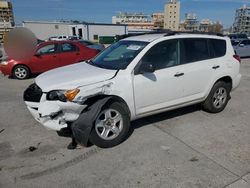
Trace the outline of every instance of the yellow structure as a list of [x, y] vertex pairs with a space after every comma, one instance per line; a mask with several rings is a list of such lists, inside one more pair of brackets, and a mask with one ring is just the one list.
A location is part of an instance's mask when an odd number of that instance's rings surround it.
[[165, 4], [164, 17], [164, 29], [169, 29], [174, 31], [178, 31], [179, 30], [180, 16], [180, 1], [178, 0], [170, 0]]
[[4, 42], [3, 41], [4, 34], [9, 31], [10, 31], [11, 27], [12, 29], [14, 25], [14, 18], [12, 4], [9, 0], [0, 0], [0, 43]]
[[163, 13], [157, 12], [159, 13], [153, 13], [152, 17], [152, 21], [154, 25], [154, 29], [162, 29], [164, 26], [164, 13]]

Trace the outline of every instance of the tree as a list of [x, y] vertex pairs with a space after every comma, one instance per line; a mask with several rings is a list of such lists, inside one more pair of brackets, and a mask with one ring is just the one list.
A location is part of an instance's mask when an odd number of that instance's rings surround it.
[[209, 31], [209, 32], [220, 33], [224, 32], [223, 31], [223, 25], [218, 21], [216, 21], [216, 22], [211, 25], [210, 24]]

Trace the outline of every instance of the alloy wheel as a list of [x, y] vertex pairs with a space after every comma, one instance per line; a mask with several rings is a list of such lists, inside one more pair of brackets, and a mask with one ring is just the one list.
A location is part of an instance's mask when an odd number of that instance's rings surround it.
[[116, 138], [121, 132], [123, 128], [123, 120], [122, 115], [116, 110], [112, 109], [109, 109], [102, 111], [97, 118], [95, 125], [95, 129], [98, 136], [103, 139], [106, 140], [112, 140]]
[[221, 87], [217, 89], [213, 96], [213, 103], [214, 107], [218, 109], [220, 108], [226, 103], [227, 99], [227, 92], [225, 88]]

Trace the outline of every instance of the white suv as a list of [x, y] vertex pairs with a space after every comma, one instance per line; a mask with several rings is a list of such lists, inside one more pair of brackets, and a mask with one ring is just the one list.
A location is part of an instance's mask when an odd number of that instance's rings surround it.
[[48, 128], [55, 130], [61, 135], [68, 133], [79, 143], [86, 145], [88, 141], [100, 147], [112, 147], [125, 140], [129, 130], [130, 121], [161, 112], [199, 103], [203, 106], [204, 110], [213, 113], [221, 112], [227, 104], [230, 98], [230, 92], [239, 85], [241, 77], [240, 72], [240, 59], [235, 53], [228, 37], [204, 34], [170, 33], [172, 34], [153, 34], [143, 35], [126, 38], [112, 45], [92, 60], [49, 71], [37, 77], [35, 81], [24, 93], [24, 99], [29, 110], [36, 120]]

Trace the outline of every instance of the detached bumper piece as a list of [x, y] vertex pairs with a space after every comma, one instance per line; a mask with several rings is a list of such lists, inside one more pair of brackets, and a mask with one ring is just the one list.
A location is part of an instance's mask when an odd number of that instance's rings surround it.
[[102, 108], [108, 101], [112, 97], [106, 97], [108, 98], [101, 99], [93, 104], [94, 105], [89, 106], [86, 112], [82, 113], [76, 121], [72, 123], [71, 128], [73, 136], [74, 140], [75, 138], [77, 142], [83, 145], [87, 146], [88, 140], [95, 121]]
[[72, 137], [72, 131], [70, 127], [65, 127], [67, 128], [63, 128], [59, 131], [57, 131], [58, 136], [65, 137]]
[[31, 102], [40, 102], [41, 98], [43, 94], [43, 93], [40, 87], [38, 86], [34, 83], [30, 85], [25, 91], [23, 97], [24, 101]]

